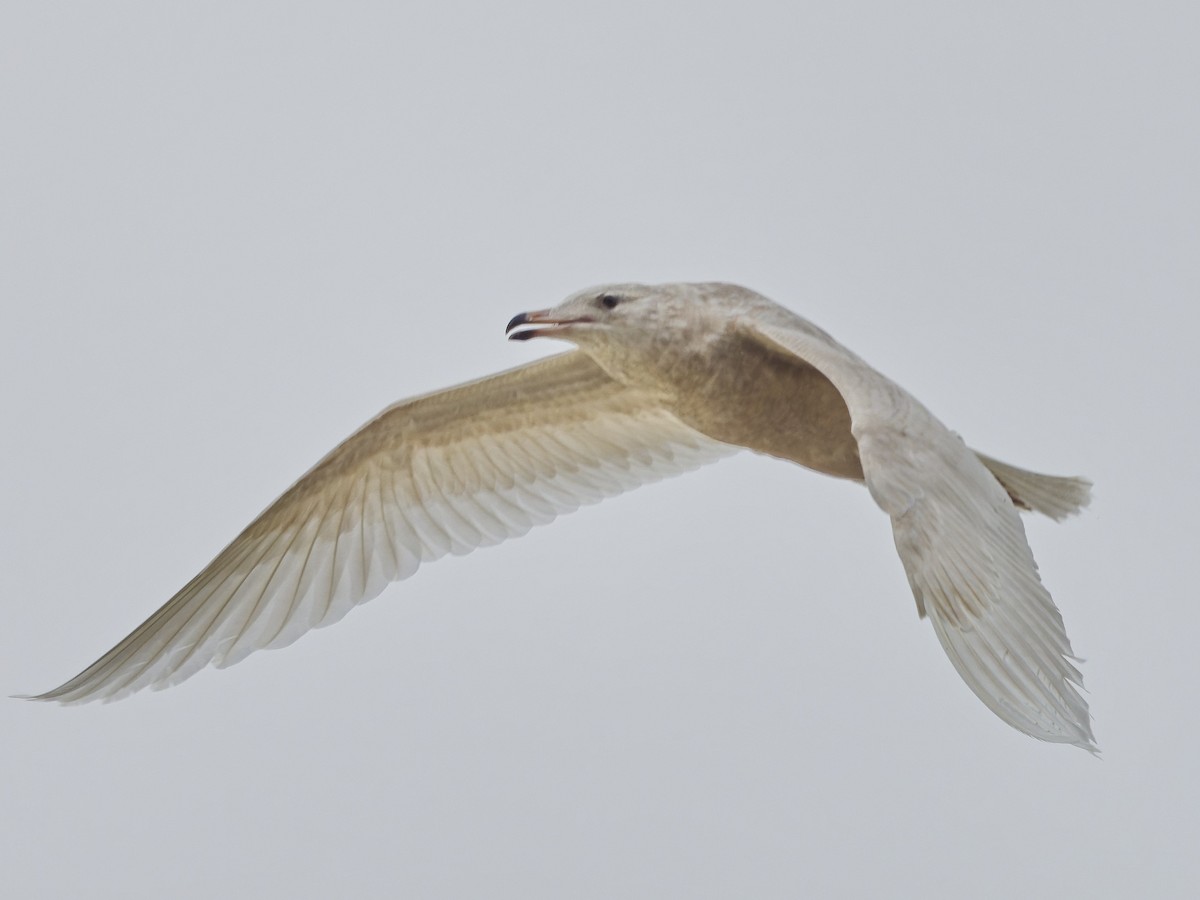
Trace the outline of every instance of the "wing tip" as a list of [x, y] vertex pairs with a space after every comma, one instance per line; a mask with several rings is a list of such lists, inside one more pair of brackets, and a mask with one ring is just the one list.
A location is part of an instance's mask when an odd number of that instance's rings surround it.
[[1102, 759], [1101, 750], [1096, 741], [1089, 722], [1079, 726], [1077, 736], [1059, 741], [1086, 751], [1096, 759]]
[[81, 705], [97, 698], [87, 697], [79, 699], [72, 699], [66, 696], [66, 692], [62, 692], [59, 687], [43, 693], [34, 695], [26, 694], [17, 694], [9, 695], [9, 699], [41, 703], [57, 703], [61, 705]]
[[55, 703], [65, 706], [79, 706], [95, 702], [108, 703], [123, 699], [135, 693], [146, 685], [139, 685], [135, 687], [121, 686], [115, 688], [104, 679], [98, 680], [85, 678], [86, 672], [52, 689], [39, 694], [18, 694], [10, 695], [11, 699], [15, 699], [43, 703]]

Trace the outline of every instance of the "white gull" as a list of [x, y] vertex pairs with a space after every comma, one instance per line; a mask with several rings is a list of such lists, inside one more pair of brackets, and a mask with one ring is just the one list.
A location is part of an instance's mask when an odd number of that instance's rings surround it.
[[577, 350], [390, 407], [327, 455], [242, 532], [214, 560], [143, 624], [78, 676], [35, 699], [69, 703], [118, 699], [146, 687], [161, 688], [181, 682], [207, 665], [231, 666], [257, 649], [285, 647], [310, 629], [331, 624], [428, 561], [517, 537], [563, 513], [748, 448], [838, 477], [861, 481], [889, 518], [920, 616], [928, 616], [946, 653], [971, 690], [1003, 721], [1032, 737], [1096, 750], [1081, 683], [1060, 614], [1040, 580], [1017, 509], [1030, 509], [1059, 520], [1088, 504], [1087, 480], [1042, 475], [1010, 466], [973, 451], [912, 396], [809, 322], [758, 294], [731, 284], [608, 285], [579, 292], [552, 309], [518, 315], [508, 325], [509, 338], [554, 337], [573, 342]]

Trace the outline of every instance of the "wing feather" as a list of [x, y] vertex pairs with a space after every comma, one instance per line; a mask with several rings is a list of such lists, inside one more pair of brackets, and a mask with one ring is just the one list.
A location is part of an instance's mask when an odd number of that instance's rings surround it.
[[618, 385], [582, 353], [573, 352], [391, 407], [330, 453], [254, 521], [199, 574], [133, 632], [75, 678], [35, 699], [68, 703], [117, 699], [147, 687], [161, 688], [178, 683], [208, 665], [229, 667], [259, 649], [287, 646], [309, 630], [337, 622], [354, 606], [378, 595], [388, 583], [411, 576], [422, 563], [514, 538], [563, 514], [646, 483], [695, 468], [735, 451], [690, 429], [645, 396]]
[[[821, 370], [840, 391], [849, 410], [868, 488], [876, 502], [891, 517], [896, 545], [922, 616], [928, 615], [941, 645], [968, 686], [999, 717], [1022, 732], [1047, 741], [1069, 743], [1096, 752], [1087, 705], [1080, 693], [1082, 682], [1060, 614], [1040, 579], [1014, 500], [992, 471], [1001, 464], [978, 456], [915, 399], [823, 333], [797, 317], [769, 323], [749, 322], [745, 325], [769, 350], [793, 354]], [[1029, 505], [1054, 516], [1086, 501], [1086, 482], [1079, 479], [1055, 479], [1004, 467]], [[1055, 506], [1054, 490], [1068, 498]]]

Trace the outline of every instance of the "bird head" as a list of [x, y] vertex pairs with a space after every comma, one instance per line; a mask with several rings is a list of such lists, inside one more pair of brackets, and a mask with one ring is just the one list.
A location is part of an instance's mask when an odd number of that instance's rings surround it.
[[538, 337], [552, 337], [567, 340], [581, 347], [593, 347], [600, 343], [629, 340], [632, 334], [654, 328], [661, 316], [660, 304], [654, 303], [656, 288], [632, 284], [596, 286], [576, 293], [555, 307], [518, 314], [509, 321], [506, 330], [509, 339], [522, 341]]
[[537, 337], [559, 338], [575, 344], [618, 380], [630, 383], [671, 365], [683, 354], [700, 350], [705, 342], [719, 338], [744, 304], [763, 298], [743, 288], [724, 284], [677, 283], [660, 285], [616, 284], [594, 287], [575, 293], [553, 308], [518, 314], [509, 321], [506, 331], [510, 340], [527, 340]]

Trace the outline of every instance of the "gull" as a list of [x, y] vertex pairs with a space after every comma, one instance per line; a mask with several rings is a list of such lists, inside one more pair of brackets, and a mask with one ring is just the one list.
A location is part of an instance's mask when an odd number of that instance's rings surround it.
[[863, 485], [892, 522], [894, 540], [921, 617], [927, 617], [960, 677], [997, 717], [1028, 736], [1096, 751], [1079, 671], [1059, 612], [1040, 580], [1018, 510], [1032, 510], [1058, 520], [1080, 510], [1090, 500], [1090, 481], [1032, 473], [973, 451], [910, 394], [810, 322], [750, 289], [723, 283], [653, 285], [616, 284], [579, 291], [554, 308], [516, 315], [505, 329], [510, 339], [559, 338], [576, 345], [574, 350], [468, 383], [392, 405], [333, 450], [276, 500], [171, 599], [101, 658], [63, 685], [30, 699], [71, 703], [122, 698], [142, 689], [174, 686], [206, 666], [229, 667], [258, 649], [286, 647], [310, 629], [327, 626], [429, 561], [501, 542], [588, 504], [728, 456], [743, 448]]

